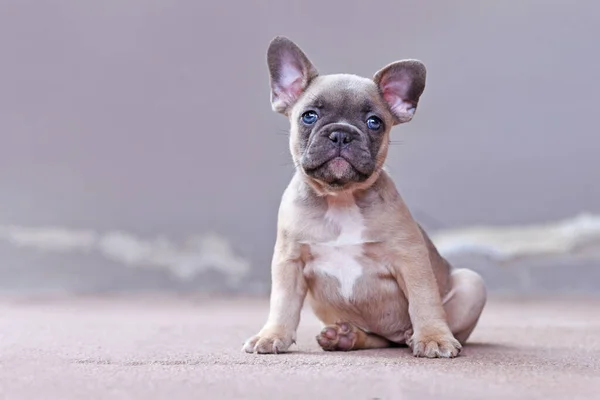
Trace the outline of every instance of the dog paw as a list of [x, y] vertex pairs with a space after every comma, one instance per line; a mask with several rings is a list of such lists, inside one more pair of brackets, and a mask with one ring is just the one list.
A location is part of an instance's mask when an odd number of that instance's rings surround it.
[[248, 339], [244, 344], [242, 350], [247, 353], [270, 354], [276, 354], [284, 352], [295, 342], [293, 334], [287, 334], [278, 329], [264, 329], [256, 335]]
[[459, 355], [462, 347], [458, 340], [457, 341], [450, 332], [441, 332], [429, 332], [417, 333], [416, 331], [406, 343], [412, 348], [413, 355], [417, 357], [436, 358], [453, 358]]
[[328, 351], [348, 351], [353, 349], [358, 337], [357, 332], [357, 328], [350, 324], [346, 323], [335, 323], [337, 324], [325, 326], [316, 338], [318, 343], [323, 350]]

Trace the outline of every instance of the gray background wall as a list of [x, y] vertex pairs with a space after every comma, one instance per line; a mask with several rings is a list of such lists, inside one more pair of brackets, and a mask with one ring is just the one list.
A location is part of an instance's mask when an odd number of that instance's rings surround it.
[[[66, 243], [81, 238], [82, 229], [99, 236], [118, 231], [160, 247], [153, 238], [161, 236], [196, 254], [201, 251], [184, 240], [193, 234], [203, 236], [213, 232], [231, 245], [230, 253], [244, 262], [239, 271], [251, 270], [243, 281], [259, 292], [266, 287], [279, 198], [292, 172], [287, 151], [286, 120], [270, 111], [265, 52], [270, 38], [283, 33], [297, 42], [323, 73], [348, 72], [369, 76], [388, 62], [401, 58], [420, 58], [428, 67], [428, 84], [418, 112], [412, 123], [396, 128], [389, 166], [407, 202], [428, 229], [485, 224], [531, 223], [569, 217], [581, 211], [600, 212], [598, 115], [600, 3], [589, 1], [285, 1], [81, 1], [77, 0], [49, 1], [3, 0], [0, 4], [0, 223], [5, 232], [0, 245], [0, 288], [4, 291], [84, 291], [169, 288], [199, 291], [242, 288], [240, 282], [226, 283], [219, 267], [205, 267], [176, 277], [166, 262], [152, 268], [133, 268], [121, 257], [104, 257], [108, 253]], [[45, 227], [66, 229], [77, 233], [56, 239]], [[63, 240], [63, 248], [46, 248], [44, 240]], [[19, 226], [30, 230], [15, 236]]]

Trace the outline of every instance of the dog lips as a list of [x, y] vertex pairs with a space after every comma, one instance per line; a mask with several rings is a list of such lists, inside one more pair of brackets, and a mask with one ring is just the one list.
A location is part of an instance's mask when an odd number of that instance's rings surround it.
[[336, 158], [331, 161], [330, 161], [328, 166], [333, 175], [338, 179], [339, 179], [345, 176], [348, 171], [350, 167], [350, 165], [346, 160], [341, 157], [336, 157]]

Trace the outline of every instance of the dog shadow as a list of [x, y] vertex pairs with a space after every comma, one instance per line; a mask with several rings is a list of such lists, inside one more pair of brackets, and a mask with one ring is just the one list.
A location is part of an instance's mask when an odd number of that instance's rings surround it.
[[[399, 357], [415, 359], [407, 345], [395, 345], [391, 347], [380, 349], [372, 349], [348, 351], [325, 351], [320, 349], [310, 350], [291, 350], [286, 353], [291, 355], [296, 354], [305, 356], [332, 357], [369, 358], [391, 358], [396, 359]], [[497, 343], [475, 342], [469, 342], [464, 346], [459, 358], [484, 356], [487, 354], [494, 354], [501, 353], [505, 354], [519, 351], [518, 347]]]

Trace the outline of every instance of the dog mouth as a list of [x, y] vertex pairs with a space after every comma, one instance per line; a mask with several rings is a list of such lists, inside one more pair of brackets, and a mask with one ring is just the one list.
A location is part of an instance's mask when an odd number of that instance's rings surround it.
[[352, 164], [349, 160], [340, 155], [336, 155], [315, 166], [311, 166], [310, 168], [304, 168], [304, 172], [308, 175], [324, 182], [331, 186], [343, 186], [350, 182], [361, 182], [367, 180], [369, 176], [366, 174], [362, 173], [356, 168]]
[[304, 171], [309, 175], [323, 169], [328, 169], [335, 175], [342, 175], [353, 168], [350, 162], [340, 155], [335, 156], [330, 158], [315, 165], [307, 166], [303, 167]]
[[341, 156], [338, 156], [327, 162], [327, 167], [329, 170], [336, 178], [340, 179], [349, 173], [353, 168], [349, 162]]

